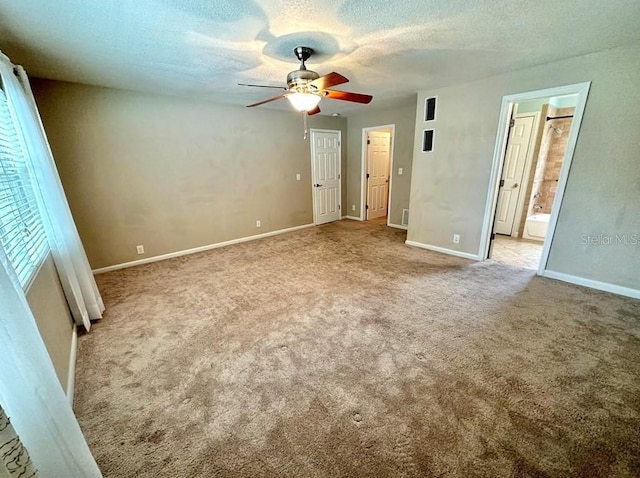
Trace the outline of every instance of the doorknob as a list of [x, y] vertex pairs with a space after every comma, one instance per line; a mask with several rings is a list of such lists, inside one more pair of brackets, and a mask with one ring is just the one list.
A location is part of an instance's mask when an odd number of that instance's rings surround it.
[[314, 184], [314, 187], [320, 187], [323, 185], [319, 184]]
[[520, 184], [516, 183], [513, 185], [513, 189], [515, 189], [519, 187], [519, 185]]

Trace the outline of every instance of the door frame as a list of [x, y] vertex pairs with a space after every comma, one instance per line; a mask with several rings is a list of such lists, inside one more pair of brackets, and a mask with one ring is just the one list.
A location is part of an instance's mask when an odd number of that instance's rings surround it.
[[367, 162], [367, 133], [371, 131], [380, 130], [391, 130], [390, 158], [389, 161], [389, 189], [387, 203], [387, 226], [395, 227], [390, 222], [390, 208], [392, 195], [394, 150], [395, 144], [395, 124], [382, 125], [362, 128], [361, 159], [361, 193], [360, 197], [361, 207], [359, 220], [363, 221], [367, 220], [366, 212], [367, 190], [366, 172]]
[[315, 179], [315, 167], [314, 163], [315, 151], [315, 144], [314, 137], [316, 133], [338, 133], [338, 177], [339, 181], [338, 192], [338, 208], [340, 212], [338, 220], [342, 219], [344, 216], [342, 208], [341, 210], [342, 198], [342, 162], [341, 158], [342, 154], [342, 134], [341, 130], [334, 130], [326, 129], [312, 128], [309, 130], [310, 134], [310, 145], [311, 186], [312, 202], [313, 224], [317, 226], [317, 214], [315, 188], [313, 185], [317, 183]]
[[552, 211], [546, 236], [543, 245], [541, 258], [537, 274], [542, 276], [546, 270], [549, 254], [559, 215], [579, 132], [583, 118], [591, 82], [584, 82], [575, 84], [503, 96], [501, 105], [497, 135], [489, 183], [489, 190], [486, 201], [479, 254], [483, 261], [487, 259], [491, 242], [490, 237], [495, 219], [495, 212], [504, 156], [506, 149], [509, 127], [509, 121], [516, 103], [529, 100], [574, 94], [578, 94], [578, 100], [575, 111], [564, 160], [560, 172], [556, 194], [552, 207]]

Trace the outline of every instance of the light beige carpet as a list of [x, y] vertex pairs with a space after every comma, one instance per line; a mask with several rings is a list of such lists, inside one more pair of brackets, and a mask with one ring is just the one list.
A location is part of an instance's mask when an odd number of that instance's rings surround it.
[[640, 302], [535, 276], [533, 271], [492, 263], [476, 263], [406, 246], [403, 233], [378, 224], [344, 221], [271, 238], [97, 276], [108, 309], [105, 318], [79, 341], [76, 411], [91, 448], [106, 477], [379, 477], [640, 476]]

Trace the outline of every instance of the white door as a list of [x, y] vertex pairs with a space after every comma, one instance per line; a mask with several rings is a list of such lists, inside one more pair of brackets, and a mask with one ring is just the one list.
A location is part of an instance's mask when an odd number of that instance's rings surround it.
[[503, 182], [498, 196], [495, 227], [495, 233], [511, 236], [516, 213], [519, 194], [522, 189], [522, 183], [527, 156], [531, 141], [534, 120], [533, 116], [515, 118], [513, 124], [510, 128], [503, 169], [502, 178]]
[[388, 199], [389, 187], [390, 138], [391, 136], [389, 132], [372, 131], [368, 133], [367, 156], [367, 219], [373, 219], [386, 216]]
[[340, 202], [340, 133], [336, 131], [311, 131], [312, 154], [312, 171], [314, 204], [314, 218], [315, 224], [321, 224], [341, 219]]

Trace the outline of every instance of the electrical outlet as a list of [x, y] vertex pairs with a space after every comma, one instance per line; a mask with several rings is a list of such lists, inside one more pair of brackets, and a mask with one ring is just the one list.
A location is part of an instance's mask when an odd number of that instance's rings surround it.
[[256, 227], [259, 228], [261, 227], [261, 222], [260, 220], [256, 220]]
[[399, 168], [398, 169], [398, 175], [403, 175], [403, 168], [401, 167]]
[[356, 208], [355, 204], [352, 204], [352, 206], [351, 210], [354, 211], [356, 210]]
[[144, 246], [142, 245], [138, 245], [136, 246], [137, 254], [144, 254]]
[[297, 173], [296, 176], [296, 180], [299, 181], [301, 180], [301, 176], [300, 173]]
[[453, 237], [453, 243], [458, 244], [460, 243], [460, 235], [458, 234], [454, 234]]

